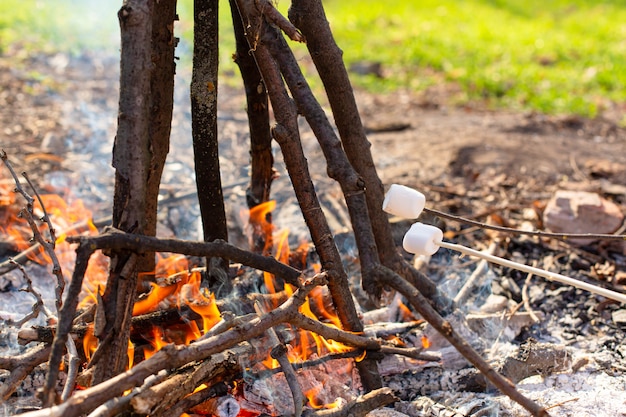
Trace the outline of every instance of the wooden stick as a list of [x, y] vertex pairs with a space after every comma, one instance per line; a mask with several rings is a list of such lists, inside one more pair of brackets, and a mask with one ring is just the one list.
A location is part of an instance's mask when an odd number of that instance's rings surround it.
[[148, 389], [155, 384], [158, 383], [167, 377], [168, 373], [166, 370], [161, 370], [158, 374], [149, 376], [145, 381], [144, 384], [139, 387], [134, 388], [130, 393], [121, 397], [116, 397], [108, 401], [96, 408], [93, 412], [88, 415], [88, 417], [111, 417], [119, 414], [123, 411], [129, 409], [131, 400], [136, 396]]
[[[290, 362], [287, 356], [287, 349], [283, 343], [279, 339], [274, 329], [273, 328], [269, 328], [266, 333], [272, 346], [271, 353], [271, 357], [277, 360], [283, 372], [291, 392], [294, 406], [294, 417], [300, 417], [302, 413], [302, 409], [304, 402], [304, 396], [293, 366]], [[262, 309], [259, 303], [254, 304], [258, 315], [263, 313]]]
[[4, 357], [0, 356], [0, 369], [5, 369], [11, 371], [10, 375], [0, 387], [0, 398], [7, 400], [15, 391], [20, 382], [38, 365], [46, 361], [50, 352], [50, 345], [42, 345], [30, 350], [23, 354], [9, 357]]
[[248, 252], [226, 242], [218, 240], [211, 242], [192, 242], [175, 239], [160, 239], [155, 237], [127, 234], [113, 229], [109, 229], [104, 233], [98, 236], [75, 236], [67, 238], [68, 242], [88, 246], [93, 250], [106, 249], [124, 251], [132, 251], [137, 253], [152, 252], [167, 252], [202, 257], [223, 257], [250, 267], [272, 273], [289, 283], [296, 286], [300, 286], [301, 271], [280, 262], [272, 257], [268, 257]]
[[134, 412], [141, 414], [157, 415], [167, 410], [190, 394], [199, 386], [206, 381], [213, 381], [219, 377], [226, 380], [232, 379], [234, 375], [243, 372], [239, 363], [240, 355], [248, 355], [251, 351], [251, 346], [246, 342], [212, 356], [210, 359], [184, 368], [181, 372], [175, 374], [166, 380], [146, 390], [133, 398], [131, 402]]
[[[285, 88], [281, 69], [272, 56], [268, 46], [268, 40], [273, 36], [267, 24], [258, 11], [247, 2], [238, 0], [237, 3], [245, 23], [251, 24], [252, 30], [247, 31], [248, 41], [253, 51], [257, 64], [265, 82], [277, 123], [272, 130], [272, 135], [281, 148], [287, 170], [291, 179], [294, 191], [318, 254], [323, 269], [329, 272], [329, 289], [342, 326], [347, 330], [358, 332], [363, 331], [363, 326], [357, 313], [349, 287], [348, 278], [327, 220], [322, 210], [311, 176], [303, 150], [298, 127], [298, 108], [290, 97]], [[377, 388], [382, 385], [375, 363], [367, 358], [357, 364], [363, 385], [369, 390]]]
[[357, 398], [340, 407], [326, 410], [320, 410], [306, 413], [306, 417], [363, 417], [375, 409], [388, 405], [399, 400], [393, 395], [391, 388], [387, 387], [372, 391]]

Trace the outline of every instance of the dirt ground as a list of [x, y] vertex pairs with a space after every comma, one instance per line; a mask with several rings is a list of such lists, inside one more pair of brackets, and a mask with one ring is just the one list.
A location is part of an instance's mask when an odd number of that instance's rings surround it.
[[[495, 195], [492, 205], [526, 204], [533, 199], [542, 200], [558, 187], [585, 189], [602, 192], [621, 203], [626, 199], [626, 130], [616, 123], [626, 112], [626, 103], [615, 107], [606, 116], [591, 120], [572, 116], [562, 117], [528, 113], [484, 110], [480, 104], [460, 108], [447, 105], [445, 88], [418, 94], [402, 92], [386, 96], [376, 96], [358, 90], [357, 97], [379, 173], [385, 184], [398, 182], [427, 191], [448, 191], [452, 194], [484, 195], [486, 188]], [[0, 56], [0, 134], [2, 148], [13, 158], [24, 162], [32, 176], [59, 169], [71, 169], [64, 160], [69, 152], [81, 153], [85, 136], [114, 133], [117, 98], [117, 57], [88, 55], [71, 58], [59, 55], [30, 57]], [[245, 120], [244, 103], [240, 90], [221, 86], [221, 120]], [[189, 138], [172, 137], [173, 146], [189, 147]], [[244, 151], [237, 163], [246, 165], [248, 151]], [[245, 143], [239, 141], [231, 147], [245, 148]], [[319, 172], [313, 160], [312, 172]], [[507, 190], [503, 200], [501, 190]]]

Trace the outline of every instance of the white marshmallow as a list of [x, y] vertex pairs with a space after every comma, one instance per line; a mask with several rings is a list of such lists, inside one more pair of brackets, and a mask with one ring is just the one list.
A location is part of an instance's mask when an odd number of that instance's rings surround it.
[[383, 210], [386, 212], [403, 218], [412, 219], [418, 218], [425, 206], [425, 197], [421, 192], [405, 186], [396, 184], [392, 184], [387, 193], [383, 202]]
[[433, 255], [439, 248], [443, 238], [443, 232], [437, 227], [417, 222], [418, 223], [413, 224], [409, 230], [405, 235], [403, 241], [403, 247], [407, 252], [419, 255]]

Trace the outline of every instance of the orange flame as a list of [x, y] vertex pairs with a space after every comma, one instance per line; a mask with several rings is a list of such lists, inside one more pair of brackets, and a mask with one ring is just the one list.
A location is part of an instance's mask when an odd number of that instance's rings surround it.
[[431, 345], [431, 343], [427, 336], [426, 335], [422, 335], [421, 338], [421, 342], [422, 346], [424, 349], [428, 349]]
[[335, 408], [341, 405], [342, 400], [338, 398], [334, 401], [329, 403], [324, 403], [318, 396], [322, 388], [321, 386], [315, 386], [310, 389], [305, 391], [304, 394], [307, 399], [310, 406], [315, 409], [330, 409]]
[[405, 322], [412, 321], [416, 320], [416, 319], [412, 311], [399, 299], [397, 299], [398, 301], [397, 302], [399, 310], [401, 314], [402, 315], [401, 320]]
[[220, 319], [221, 315], [219, 310], [215, 301], [215, 297], [212, 293], [207, 296], [200, 291], [201, 276], [199, 272], [193, 271], [190, 278], [189, 277], [188, 291], [183, 297], [187, 297], [184, 301], [191, 309], [202, 317], [203, 325], [203, 332], [205, 333], [213, 327]]
[[90, 325], [87, 329], [83, 337], [83, 348], [86, 359], [89, 361], [91, 360], [91, 357], [97, 348], [98, 342], [93, 333], [93, 325]]
[[167, 345], [168, 343], [164, 338], [162, 330], [158, 327], [154, 327], [152, 330], [152, 338], [150, 341], [152, 348], [146, 347], [144, 350], [144, 355], [145, 359], [149, 359], [152, 356], [159, 350], [163, 347]]
[[162, 287], [154, 283], [150, 283], [152, 288], [147, 297], [140, 299], [134, 304], [133, 315], [139, 315], [154, 311], [158, 308], [159, 304], [166, 298], [175, 293], [178, 288], [178, 285], [171, 285]]
[[273, 246], [273, 234], [274, 226], [268, 221], [268, 217], [277, 205], [275, 200], [271, 200], [260, 204], [250, 209], [249, 214], [249, 223], [252, 228], [252, 237], [264, 236], [265, 242], [263, 250], [263, 255], [269, 255]]

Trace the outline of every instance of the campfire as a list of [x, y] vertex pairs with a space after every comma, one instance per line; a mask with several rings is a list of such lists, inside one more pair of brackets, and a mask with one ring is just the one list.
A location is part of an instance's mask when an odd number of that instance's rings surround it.
[[[238, 47], [236, 56], [246, 87], [251, 147], [250, 185], [245, 194], [248, 208], [237, 214], [247, 222], [244, 242], [232, 243], [227, 232], [226, 189], [220, 180], [218, 156], [206, 150], [216, 146], [215, 133], [200, 126], [215, 126], [217, 82], [205, 73], [193, 73], [191, 92], [193, 136], [203, 241], [157, 237], [156, 207], [168, 205], [151, 173], [162, 171], [169, 140], [169, 126], [158, 117], [150, 119], [133, 94], [150, 98], [152, 107], [172, 108], [160, 90], [173, 75], [173, 67], [164, 64], [166, 82], [156, 86], [132, 69], [154, 59], [173, 63], [175, 3], [163, 1], [164, 13], [141, 16], [133, 1], [121, 8], [122, 46], [120, 114], [113, 158], [116, 171], [113, 216], [96, 220], [82, 201], [37, 191], [44, 186], [18, 176], [10, 154], [3, 153], [0, 208], [5, 257], [0, 265], [6, 289], [20, 288], [19, 307], [3, 306], [2, 396], [8, 413], [32, 416], [100, 416], [133, 415], [167, 416], [354, 415], [496, 415], [501, 408], [512, 414], [548, 415], [581, 397], [538, 394], [541, 377], [556, 387], [569, 377], [574, 384], [603, 383], [598, 371], [601, 362], [555, 341], [535, 340], [533, 330], [549, 319], [530, 300], [561, 305], [550, 296], [561, 293], [564, 304], [573, 298], [587, 297], [589, 317], [617, 310], [622, 296], [619, 285], [583, 284], [584, 291], [599, 288], [595, 296], [574, 287], [537, 284], [548, 293], [542, 298], [529, 287], [530, 278], [497, 280], [492, 276], [503, 273], [483, 260], [468, 260], [436, 248], [459, 250], [461, 246], [443, 241], [464, 238], [453, 229], [413, 238], [420, 242], [416, 251], [404, 251], [392, 232], [413, 233], [408, 222], [385, 214], [384, 187], [378, 177], [343, 64], [318, 1], [294, 1], [288, 21], [268, 2], [231, 1]], [[305, 118], [324, 155], [329, 176], [338, 183], [345, 233], [332, 229], [315, 189], [300, 139], [299, 114]], [[278, 143], [310, 240], [294, 242], [274, 214], [284, 202], [271, 199], [271, 187], [276, 177], [271, 142]], [[326, 88], [338, 134], [315, 99], [282, 33], [295, 42], [305, 41]], [[522, 236], [521, 245], [545, 239], [582, 238], [578, 235], [531, 232], [474, 222], [472, 226], [493, 232], [490, 246], [481, 252], [462, 249], [463, 253], [491, 259], [503, 236]], [[214, 22], [202, 9], [196, 10], [196, 49], [206, 47]], [[218, 65], [207, 50], [194, 54], [195, 68]], [[142, 38], [143, 18], [164, 31], [154, 40]], [[609, 338], [615, 351], [623, 353], [623, 331], [617, 329]], [[427, 213], [461, 224], [471, 221], [426, 208]], [[561, 275], [530, 267], [521, 270], [551, 279]], [[622, 235], [582, 235], [616, 242]], [[436, 249], [413, 257], [425, 241]], [[150, 162], [144, 171], [128, 155]], [[612, 411], [621, 412], [626, 405], [617, 400]]]

